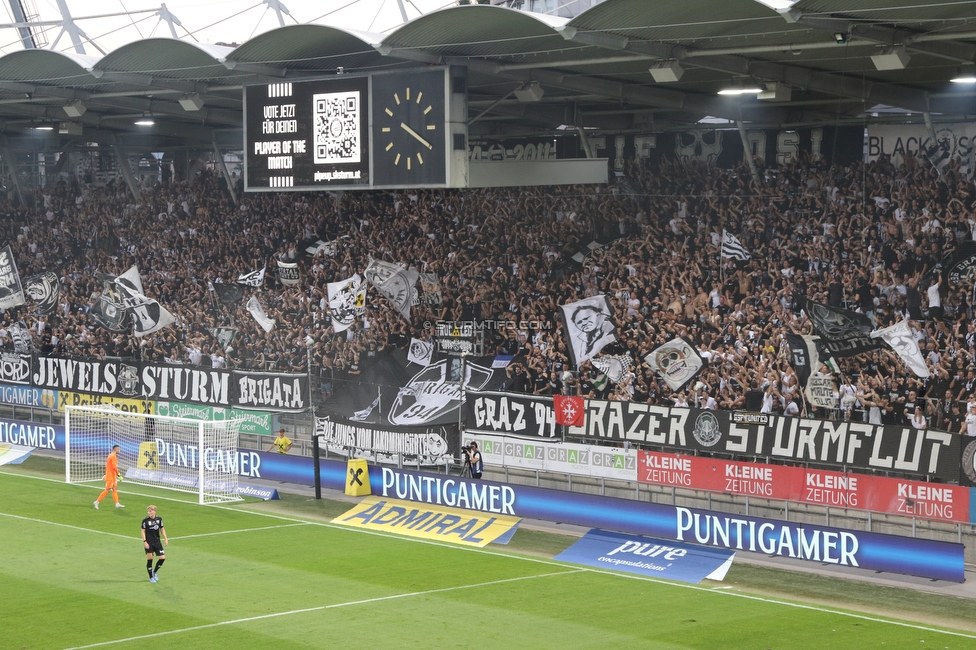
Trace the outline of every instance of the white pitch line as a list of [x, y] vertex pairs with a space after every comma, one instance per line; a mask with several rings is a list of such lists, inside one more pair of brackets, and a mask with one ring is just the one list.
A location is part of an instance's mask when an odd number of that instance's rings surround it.
[[[433, 545], [460, 551], [471, 552], [553, 566], [563, 567], [580, 572], [598, 573], [618, 578], [646, 581], [668, 586], [759, 601], [789, 607], [803, 609], [874, 622], [971, 639], [976, 639], [976, 635], [945, 629], [933, 628], [901, 621], [877, 618], [851, 612], [761, 597], [727, 590], [732, 587], [703, 587], [699, 585], [668, 581], [651, 577], [592, 568], [583, 568], [558, 561], [519, 555], [465, 545], [461, 545], [416, 538], [324, 522], [304, 520], [293, 516], [286, 516], [223, 505], [212, 505], [208, 507], [246, 513], [263, 517], [293, 522], [298, 522], [355, 533], [384, 537], [411, 543]], [[10, 472], [0, 472], [0, 475], [5, 474], [29, 479], [50, 480], [45, 478]]]
[[414, 592], [410, 592], [359, 600], [274, 613], [207, 624], [107, 641], [69, 648], [65, 650], [80, 650], [154, 638], [170, 635], [196, 631], [229, 625], [233, 625], [266, 619], [312, 612], [328, 610], [419, 596], [425, 596], [467, 589], [471, 589], [540, 578], [550, 577], [586, 571], [582, 569], [576, 568], [571, 570], [511, 578]]
[[0, 512], [0, 516], [49, 525], [68, 528], [80, 531], [117, 537], [129, 540], [138, 539], [134, 536], [120, 534], [81, 527], [62, 523], [33, 518], [26, 517]]
[[[49, 525], [68, 528], [85, 532], [111, 536], [130, 540], [137, 539], [134, 535], [125, 535], [46, 520], [21, 516], [7, 513], [0, 512], [0, 516]], [[312, 525], [311, 522], [303, 522], [299, 523], [294, 523], [270, 526], [205, 533], [169, 537], [170, 540], [178, 540], [201, 537], [268, 530], [283, 528]]]
[[222, 531], [207, 533], [195, 534], [169, 537], [168, 539], [175, 540], [220, 535], [268, 530], [300, 526], [306, 526], [311, 525], [310, 522], [302, 522], [300, 523], [294, 523], [270, 526]]

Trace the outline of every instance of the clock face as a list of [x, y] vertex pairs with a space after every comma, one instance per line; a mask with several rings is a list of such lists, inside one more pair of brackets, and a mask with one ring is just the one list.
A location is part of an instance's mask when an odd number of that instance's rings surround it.
[[402, 185], [406, 186], [441, 185], [446, 182], [446, 167], [445, 70], [435, 70], [373, 77], [372, 111], [373, 117], [374, 181], [376, 185]]

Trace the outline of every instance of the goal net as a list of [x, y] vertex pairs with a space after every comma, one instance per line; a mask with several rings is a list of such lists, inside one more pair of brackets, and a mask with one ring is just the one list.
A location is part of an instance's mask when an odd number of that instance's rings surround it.
[[110, 408], [70, 407], [65, 408], [65, 463], [66, 483], [102, 482], [104, 476], [106, 458], [115, 444], [119, 445], [118, 466], [124, 481], [198, 494], [200, 505], [242, 500], [238, 494], [238, 473], [239, 465], [238, 442], [241, 420], [209, 421], [125, 412]]

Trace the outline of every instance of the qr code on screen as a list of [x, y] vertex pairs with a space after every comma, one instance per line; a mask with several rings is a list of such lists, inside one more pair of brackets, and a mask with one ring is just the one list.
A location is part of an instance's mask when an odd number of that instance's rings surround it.
[[314, 164], [356, 163], [361, 161], [360, 132], [362, 112], [359, 91], [317, 94], [313, 95], [314, 143]]

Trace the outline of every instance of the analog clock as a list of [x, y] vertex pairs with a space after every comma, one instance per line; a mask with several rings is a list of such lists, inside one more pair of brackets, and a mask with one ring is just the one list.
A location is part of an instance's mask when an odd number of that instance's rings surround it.
[[374, 183], [378, 185], [402, 185], [415, 186], [444, 184], [446, 180], [446, 167], [445, 70], [435, 70], [373, 77], [372, 110], [373, 117]]

